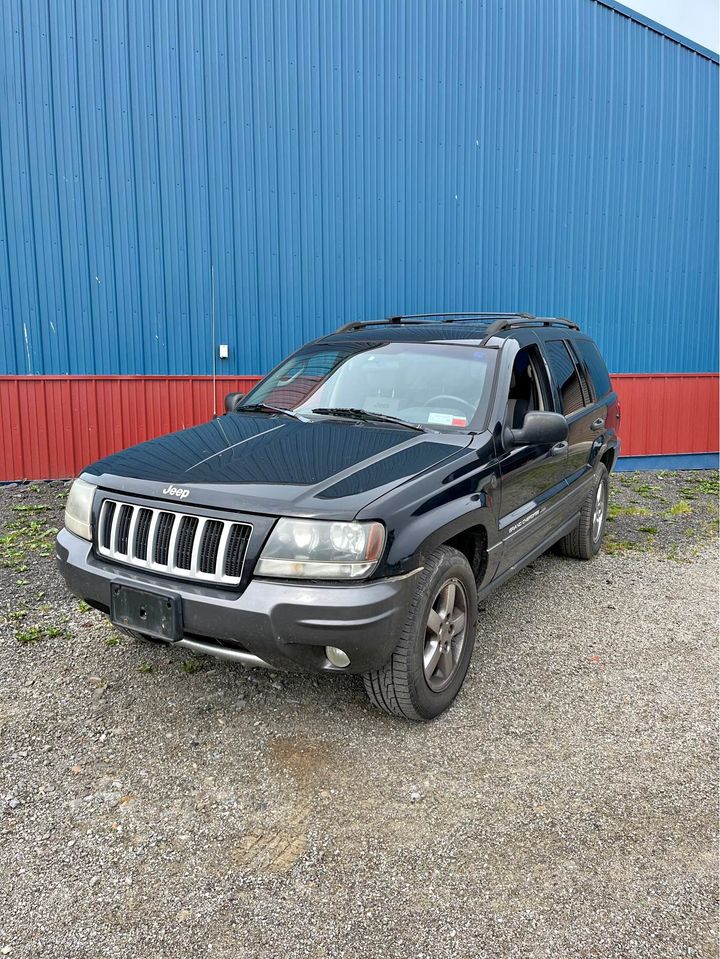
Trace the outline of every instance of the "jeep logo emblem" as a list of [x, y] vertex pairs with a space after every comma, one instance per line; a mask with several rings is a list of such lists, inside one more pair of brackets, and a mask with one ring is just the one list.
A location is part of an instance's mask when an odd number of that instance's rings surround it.
[[191, 490], [173, 486], [175, 485], [170, 485], [162, 490], [163, 494], [176, 497], [183, 500], [189, 496]]

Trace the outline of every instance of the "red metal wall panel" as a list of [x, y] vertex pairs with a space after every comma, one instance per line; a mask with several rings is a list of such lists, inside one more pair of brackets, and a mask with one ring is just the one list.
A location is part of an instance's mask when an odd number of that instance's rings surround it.
[[620, 431], [622, 444], [622, 455], [657, 455], [683, 453], [716, 453], [719, 448], [720, 419], [718, 390], [720, 378], [717, 374], [623, 374], [613, 376], [613, 382], [620, 398], [622, 418]]
[[[213, 386], [211, 377], [78, 377], [58, 376], [54, 377], [0, 377], [0, 409], [4, 412], [0, 427], [0, 481], [65, 477], [74, 476], [87, 464], [112, 452], [164, 433], [184, 428], [209, 419], [213, 411]], [[218, 377], [216, 383], [216, 409], [224, 410], [224, 394], [233, 390], [248, 391], [260, 377]]]
[[[0, 481], [53, 478], [74, 476], [87, 464], [114, 451], [155, 436], [207, 420], [213, 413], [213, 386], [211, 377], [58, 376], [54, 377], [0, 376]], [[719, 425], [718, 374], [625, 374], [612, 377], [620, 399], [622, 412], [621, 435], [623, 456], [718, 452]], [[224, 393], [234, 390], [247, 391], [260, 377], [218, 377], [216, 383], [216, 406], [222, 412]]]

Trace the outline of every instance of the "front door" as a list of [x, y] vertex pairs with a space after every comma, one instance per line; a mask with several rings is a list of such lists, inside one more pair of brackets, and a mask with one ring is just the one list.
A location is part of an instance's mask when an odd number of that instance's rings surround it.
[[[505, 568], [516, 564], [541, 543], [558, 522], [557, 512], [567, 492], [568, 448], [565, 442], [549, 448], [545, 446], [519, 446], [502, 453], [499, 463], [502, 478], [499, 533], [504, 542], [503, 564]], [[532, 346], [519, 351], [515, 360], [507, 404], [505, 425], [519, 429], [527, 412], [534, 410], [554, 410], [553, 398], [546, 367], [538, 347]]]

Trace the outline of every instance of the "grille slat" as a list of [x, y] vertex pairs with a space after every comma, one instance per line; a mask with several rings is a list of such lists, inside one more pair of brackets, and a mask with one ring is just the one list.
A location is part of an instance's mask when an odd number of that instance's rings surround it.
[[197, 518], [189, 516], [183, 516], [180, 523], [175, 553], [175, 565], [179, 568], [188, 570], [191, 568], [192, 548], [194, 538], [198, 522]]
[[218, 549], [223, 526], [222, 522], [214, 520], [208, 520], [205, 526], [203, 538], [200, 549], [199, 564], [199, 570], [204, 573], [211, 574], [215, 574], [217, 559]]
[[161, 513], [158, 522], [156, 537], [154, 547], [154, 562], [164, 566], [168, 565], [168, 560], [170, 540], [171, 534], [175, 519], [173, 513]]
[[111, 549], [111, 538], [114, 515], [116, 508], [116, 504], [111, 501], [106, 503], [101, 524], [101, 536], [100, 540], [103, 548], [107, 549]]
[[134, 556], [144, 561], [147, 557], [147, 550], [150, 527], [153, 514], [151, 510], [142, 507], [139, 512], [134, 542]]
[[229, 584], [236, 584], [240, 581], [246, 552], [252, 529], [248, 524], [147, 507], [107, 499], [102, 503], [96, 549], [99, 554], [120, 563], [170, 574], [185, 578]]
[[225, 553], [224, 575], [231, 577], [239, 577], [241, 573], [245, 552], [249, 538], [249, 527], [238, 524], [234, 524], [231, 528]]
[[120, 507], [120, 512], [118, 520], [116, 547], [118, 553], [128, 554], [128, 539], [131, 519], [133, 512], [133, 508], [127, 504]]

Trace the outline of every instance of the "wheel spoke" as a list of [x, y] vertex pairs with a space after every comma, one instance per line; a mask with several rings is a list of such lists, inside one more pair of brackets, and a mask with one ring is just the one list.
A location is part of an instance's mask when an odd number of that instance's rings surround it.
[[437, 610], [433, 608], [430, 612], [428, 620], [428, 627], [430, 631], [436, 635], [439, 633], [442, 623], [441, 617]]
[[452, 673], [454, 665], [452, 647], [448, 647], [448, 649], [443, 651], [442, 656], [442, 665], [443, 673], [446, 678], [450, 676]]
[[466, 617], [464, 612], [459, 611], [451, 621], [453, 627], [453, 631], [456, 636], [462, 633], [465, 627]]
[[452, 613], [455, 605], [456, 591], [456, 584], [452, 581], [448, 583], [443, 591], [443, 612], [449, 617]]
[[436, 669], [442, 653], [442, 646], [438, 640], [430, 640], [425, 646], [423, 655], [424, 661], [424, 671], [427, 678], [431, 678]]

